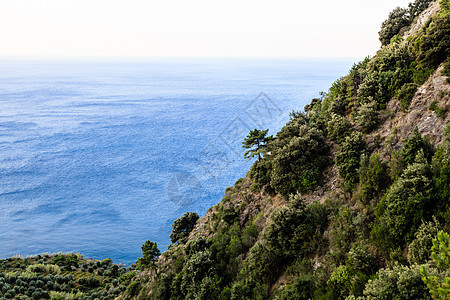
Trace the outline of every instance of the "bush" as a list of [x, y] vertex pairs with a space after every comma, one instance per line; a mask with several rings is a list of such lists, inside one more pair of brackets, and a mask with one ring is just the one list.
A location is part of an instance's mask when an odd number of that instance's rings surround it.
[[363, 104], [355, 109], [354, 120], [357, 125], [361, 128], [363, 132], [368, 133], [372, 131], [377, 125], [379, 121], [378, 118], [377, 103], [373, 100], [370, 101], [371, 97], [370, 97], [368, 102]]
[[412, 135], [403, 141], [402, 146], [399, 152], [403, 166], [405, 167], [411, 164], [415, 161], [417, 154], [422, 150], [424, 157], [427, 161], [430, 161], [433, 154], [433, 149], [430, 143], [419, 134], [417, 126], [413, 131]]
[[395, 8], [389, 15], [387, 19], [382, 23], [380, 32], [379, 33], [379, 40], [383, 46], [388, 45], [391, 41], [391, 40], [395, 35], [399, 34], [400, 30], [410, 24], [409, 18], [407, 10], [399, 7]]
[[438, 274], [430, 274], [424, 266], [422, 266], [420, 272], [421, 272], [423, 281], [425, 282], [431, 293], [434, 299], [448, 299], [448, 295], [450, 294], [450, 276], [449, 272], [450, 268], [450, 236], [446, 233], [440, 230], [437, 235], [437, 239], [433, 239], [432, 254], [433, 261], [437, 267]]
[[403, 111], [407, 111], [416, 92], [418, 87], [415, 83], [405, 83], [401, 88], [398, 93], [397, 97], [400, 103], [400, 105]]
[[367, 73], [363, 81], [358, 90], [358, 100], [362, 103], [366, 103], [373, 100], [377, 103], [378, 107], [382, 109], [386, 107], [386, 104], [405, 83], [410, 83], [416, 68], [411, 68], [411, 65], [414, 61], [409, 43], [402, 43], [400, 44], [392, 44], [381, 49], [377, 54], [367, 65]]
[[196, 223], [199, 218], [198, 214], [194, 212], [186, 212], [186, 213], [176, 220], [174, 222], [172, 226], [172, 232], [170, 236], [171, 242], [174, 243], [184, 243], [189, 234], [194, 228]]
[[444, 109], [439, 106], [437, 101], [435, 100], [430, 104], [429, 109], [432, 110], [436, 115], [436, 116], [442, 119], [444, 119], [447, 112], [447, 111], [444, 107]]
[[350, 187], [356, 184], [359, 180], [359, 176], [360, 158], [365, 149], [366, 145], [365, 141], [361, 133], [355, 132], [348, 136], [345, 140], [340, 148], [340, 152], [336, 156], [336, 165], [338, 169], [339, 175], [344, 180], [346, 184]]
[[273, 249], [284, 259], [289, 259], [295, 257], [301, 257], [315, 250], [318, 245], [317, 241], [318, 237], [317, 234], [323, 231], [327, 224], [327, 213], [325, 207], [317, 202], [306, 206], [301, 199], [296, 199], [291, 201], [287, 207], [284, 207], [273, 213], [271, 218], [272, 222], [267, 228], [265, 232], [264, 239], [269, 247]]
[[336, 142], [341, 143], [349, 133], [351, 126], [350, 122], [343, 116], [338, 115], [334, 113], [331, 114], [331, 118], [328, 122], [327, 125], [327, 129], [328, 137], [332, 140]]
[[61, 271], [60, 267], [58, 265], [48, 264], [32, 264], [27, 267], [26, 270], [30, 272], [45, 273], [51, 274], [55, 275], [60, 273]]
[[450, 0], [440, 0], [440, 7], [442, 11], [442, 12], [445, 16], [445, 14], [450, 14]]
[[433, 238], [437, 235], [439, 225], [436, 220], [433, 222], [423, 222], [415, 234], [415, 238], [410, 244], [408, 248], [408, 260], [410, 264], [421, 264], [425, 263], [430, 259], [432, 243]]
[[375, 225], [372, 231], [372, 236], [382, 248], [387, 249], [396, 247], [407, 241], [412, 240], [413, 235], [423, 220], [430, 217], [435, 206], [433, 202], [433, 187], [431, 179], [431, 170], [421, 151], [417, 157], [416, 162], [408, 166], [400, 178], [394, 182], [387, 192], [385, 197], [381, 199], [377, 206]]
[[436, 153], [433, 157], [432, 162], [433, 182], [436, 193], [436, 198], [438, 202], [438, 207], [436, 216], [442, 220], [446, 229], [450, 227], [450, 166], [450, 124], [447, 125], [444, 131], [444, 141], [442, 145], [438, 147]]
[[431, 22], [428, 27], [426, 27], [423, 35], [416, 40], [415, 48], [417, 53], [418, 60], [420, 60], [423, 65], [435, 69], [450, 56], [450, 14], [446, 14], [448, 15], [435, 17]]
[[329, 147], [321, 130], [306, 124], [305, 116], [301, 114], [293, 114], [290, 121], [278, 132], [275, 140], [269, 146], [270, 155], [266, 155], [263, 160], [267, 158], [270, 160], [270, 184], [274, 190], [287, 198], [290, 193], [294, 193], [298, 191], [311, 191], [318, 185], [324, 168], [328, 162], [328, 156]]
[[314, 293], [315, 288], [313, 279], [309, 276], [305, 275], [300, 275], [302, 276], [295, 277], [294, 282], [291, 284], [286, 286], [278, 296], [276, 299], [285, 300], [294, 300], [309, 299], [313, 299]]
[[450, 59], [449, 59], [445, 62], [444, 66], [444, 70], [443, 68], [442, 73], [443, 76], [447, 76], [446, 82], [450, 83]]
[[137, 281], [133, 281], [128, 285], [127, 290], [128, 296], [129, 294], [132, 298], [133, 297], [137, 296], [141, 288], [140, 283]]
[[420, 266], [416, 265], [409, 267], [398, 265], [396, 265], [388, 269], [381, 269], [376, 273], [376, 278], [368, 282], [364, 290], [364, 295], [366, 300], [385, 299], [431, 299], [431, 296], [421, 278], [420, 271]]
[[[386, 167], [382, 162], [379, 153], [373, 153], [370, 157], [367, 162], [363, 159], [360, 174], [360, 181], [361, 185], [358, 196], [363, 203], [368, 204], [373, 199], [379, 196], [386, 186], [387, 186], [388, 182]], [[365, 155], [363, 155], [363, 158], [368, 157]]]

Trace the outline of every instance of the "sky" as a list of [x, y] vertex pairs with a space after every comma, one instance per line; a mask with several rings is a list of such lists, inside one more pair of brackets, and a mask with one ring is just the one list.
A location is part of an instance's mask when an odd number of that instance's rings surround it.
[[375, 53], [379, 48], [378, 33], [381, 23], [396, 6], [406, 7], [410, 0], [230, 0], [120, 0], [0, 0], [0, 57], [90, 58], [196, 57], [224, 57], [283, 58], [332, 57], [361, 58]]

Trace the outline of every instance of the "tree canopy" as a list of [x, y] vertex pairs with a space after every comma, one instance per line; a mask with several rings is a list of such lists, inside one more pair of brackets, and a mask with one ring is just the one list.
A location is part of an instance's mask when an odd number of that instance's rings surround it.
[[264, 152], [266, 148], [267, 143], [273, 140], [273, 136], [267, 136], [269, 129], [263, 130], [254, 129], [250, 131], [248, 135], [244, 140], [243, 144], [243, 148], [250, 149], [244, 153], [244, 158], [249, 159], [253, 158], [253, 157], [257, 156], [259, 161], [261, 158], [261, 156]]

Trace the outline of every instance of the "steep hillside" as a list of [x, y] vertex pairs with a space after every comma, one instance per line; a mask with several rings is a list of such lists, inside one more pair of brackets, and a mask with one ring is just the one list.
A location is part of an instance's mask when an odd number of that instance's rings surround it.
[[172, 240], [174, 244], [153, 263], [144, 266], [122, 298], [127, 299], [429, 299], [450, 299], [450, 277], [449, 237], [444, 233], [450, 231], [450, 79], [450, 4], [448, 0], [436, 1], [416, 0], [406, 9], [396, 9], [383, 24], [380, 36], [383, 46], [374, 57], [355, 64], [347, 75], [337, 80], [322, 98], [312, 100], [303, 112], [293, 112], [289, 121], [264, 148], [262, 158], [255, 161], [246, 177], [238, 180], [234, 186], [226, 189], [224, 199], [197, 221], [191, 232], [187, 215], [181, 217], [177, 224], [183, 224], [187, 237]]
[[295, 299], [450, 299], [450, 206], [450, 0], [417, 0], [405, 8], [396, 8], [383, 23], [379, 34], [382, 47], [375, 56], [354, 64], [347, 75], [335, 81], [328, 92], [306, 106], [304, 112], [292, 112], [290, 120], [274, 137], [267, 137], [263, 128], [249, 133], [248, 144], [255, 154], [255, 161], [246, 176], [227, 189], [221, 202], [212, 208], [199, 220], [197, 213], [186, 213], [174, 222], [169, 250], [161, 254], [155, 243], [148, 241], [142, 246], [143, 256], [137, 261], [135, 271], [112, 264], [110, 259], [101, 261], [85, 260], [81, 255], [57, 254], [0, 260], [0, 299], [114, 299]]

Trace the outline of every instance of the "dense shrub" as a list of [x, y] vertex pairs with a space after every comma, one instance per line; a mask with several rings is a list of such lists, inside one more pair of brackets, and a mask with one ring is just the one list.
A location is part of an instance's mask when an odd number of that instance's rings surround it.
[[[378, 197], [387, 185], [388, 181], [386, 166], [382, 163], [381, 158], [379, 153], [373, 153], [368, 160], [364, 159], [361, 160], [362, 162], [360, 174], [360, 183], [361, 185], [358, 196], [361, 201], [366, 204], [370, 203], [371, 200]], [[363, 155], [363, 159], [367, 157], [366, 155]]]
[[343, 206], [332, 216], [331, 221], [329, 237], [330, 239], [330, 248], [333, 249], [333, 257], [336, 264], [342, 264], [345, 260], [345, 256], [350, 249], [352, 244], [356, 239], [361, 237], [361, 231], [358, 224], [357, 219], [357, 213], [353, 210], [347, 207]]
[[[430, 292], [434, 299], [447, 299], [450, 294], [450, 236], [445, 232], [439, 231], [437, 235], [437, 239], [433, 239], [433, 245], [431, 249], [432, 253], [431, 255], [434, 263], [438, 269], [431, 270], [426, 266], [422, 266], [420, 272], [421, 272], [423, 281], [425, 282], [430, 291]], [[434, 274], [430, 273], [433, 272]]]
[[450, 83], [450, 59], [449, 59], [445, 62], [444, 67], [442, 71], [442, 75], [447, 76], [446, 82]]
[[416, 40], [415, 47], [418, 59], [423, 64], [434, 69], [447, 59], [450, 55], [450, 15], [448, 15], [435, 17], [428, 27], [426, 27], [423, 35]]
[[402, 146], [399, 152], [402, 162], [405, 167], [413, 163], [414, 162], [419, 151], [422, 151], [426, 160], [430, 161], [433, 154], [433, 149], [430, 143], [419, 134], [417, 126], [413, 131], [412, 135], [403, 141]]
[[59, 266], [58, 265], [48, 264], [33, 264], [29, 266], [28, 266], [26, 270], [30, 272], [46, 273], [55, 275], [60, 273], [61, 271]]
[[351, 186], [357, 183], [359, 179], [359, 175], [360, 159], [361, 155], [365, 150], [366, 144], [364, 139], [361, 133], [357, 132], [353, 132], [350, 136], [347, 137], [340, 148], [340, 152], [336, 156], [336, 165], [338, 169], [339, 175], [344, 180], [346, 185]]
[[286, 259], [302, 256], [312, 252], [318, 246], [316, 233], [322, 231], [327, 223], [327, 214], [325, 209], [321, 204], [316, 203], [306, 206], [298, 196], [290, 201], [288, 207], [281, 208], [272, 215], [272, 222], [267, 228], [264, 238], [267, 242], [268, 246], [277, 251], [282, 258]]
[[435, 238], [438, 231], [439, 225], [436, 221], [432, 222], [423, 222], [415, 234], [415, 238], [410, 244], [408, 248], [408, 260], [410, 264], [422, 264], [426, 262], [430, 259], [432, 243], [433, 238]]
[[388, 18], [382, 23], [380, 32], [379, 33], [379, 40], [383, 46], [390, 44], [391, 40], [395, 35], [399, 34], [400, 30], [410, 24], [409, 18], [407, 10], [399, 7], [397, 7], [389, 14]]
[[364, 290], [364, 295], [366, 300], [385, 299], [431, 299], [429, 292], [421, 278], [420, 271], [420, 266], [414, 265], [410, 267], [398, 265], [396, 265], [391, 268], [385, 269], [380, 269], [377, 273], [375, 279], [369, 281]]
[[377, 103], [369, 97], [369, 102], [363, 104], [356, 108], [355, 107], [355, 112], [353, 117], [356, 124], [361, 128], [363, 132], [368, 133], [372, 131], [377, 125], [379, 121], [378, 118]]
[[402, 86], [397, 95], [397, 97], [400, 103], [402, 110], [407, 111], [416, 92], [418, 87], [415, 83], [407, 83]]
[[329, 147], [321, 130], [306, 123], [306, 117], [301, 114], [292, 114], [291, 119], [277, 134], [276, 139], [269, 146], [269, 150], [271, 154], [262, 159], [270, 159], [270, 184], [275, 191], [287, 197], [291, 193], [298, 191], [309, 191], [317, 186], [321, 178], [322, 172], [328, 161], [328, 156]]
[[438, 101], [435, 100], [430, 104], [429, 109], [433, 111], [439, 118], [444, 119], [447, 112], [447, 110], [439, 105]]
[[332, 140], [336, 142], [341, 143], [349, 133], [350, 132], [351, 124], [347, 119], [346, 117], [332, 113], [330, 119], [327, 124], [327, 136]]
[[440, 0], [440, 7], [442, 11], [443, 14], [449, 14], [450, 12], [450, 0]]
[[138, 295], [139, 291], [141, 288], [140, 283], [137, 281], [132, 281], [127, 288], [127, 293], [132, 297]]
[[437, 214], [436, 214], [439, 219], [444, 222], [444, 228], [449, 229], [450, 225], [450, 124], [447, 125], [444, 131], [444, 141], [442, 145], [437, 149], [436, 153], [433, 157], [432, 162], [433, 181], [435, 192], [435, 196], [438, 202]]
[[176, 220], [174, 222], [172, 226], [172, 232], [170, 236], [171, 242], [174, 243], [184, 243], [189, 234], [194, 228], [196, 223], [199, 218], [198, 214], [194, 212], [186, 212], [186, 213]]
[[315, 287], [313, 277], [306, 275], [301, 275], [297, 277], [296, 276], [293, 283], [286, 286], [283, 290], [278, 296], [277, 299], [284, 300], [296, 300], [309, 299], [313, 299]]
[[423, 220], [429, 218], [435, 205], [433, 198], [433, 187], [431, 179], [431, 169], [421, 150], [417, 156], [416, 162], [408, 166], [402, 175], [388, 190], [385, 197], [377, 204], [377, 216], [375, 221], [375, 225], [372, 231], [372, 236], [380, 246], [386, 249], [401, 246], [404, 242], [412, 240], [413, 235]]

